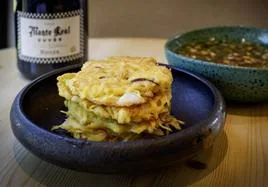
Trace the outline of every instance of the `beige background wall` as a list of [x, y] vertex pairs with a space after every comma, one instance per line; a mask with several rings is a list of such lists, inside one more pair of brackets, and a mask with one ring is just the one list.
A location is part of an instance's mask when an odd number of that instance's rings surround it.
[[125, 37], [129, 36], [136, 37], [167, 37], [176, 33], [186, 32], [185, 31], [204, 27], [222, 25], [244, 25], [262, 27], [268, 27], [268, 0], [201, 0], [89, 0], [89, 29], [91, 37], [108, 37], [112, 36], [117, 37]]
[[[243, 25], [261, 27], [268, 27], [268, 0], [186, 0], [88, 0], [89, 8], [89, 27], [90, 37], [167, 37], [190, 30], [205, 27], [223, 25]], [[11, 3], [9, 18], [10, 22], [9, 27], [9, 46], [14, 46], [14, 30], [12, 9], [12, 5]]]

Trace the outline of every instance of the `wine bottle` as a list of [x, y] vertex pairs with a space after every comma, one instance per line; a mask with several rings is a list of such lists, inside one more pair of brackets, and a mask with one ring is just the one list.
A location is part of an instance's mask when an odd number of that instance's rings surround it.
[[87, 59], [88, 42], [87, 17], [87, 0], [18, 0], [16, 5], [15, 20], [17, 56], [17, 64], [20, 71], [26, 78], [33, 79], [52, 70], [74, 64], [83, 64]]

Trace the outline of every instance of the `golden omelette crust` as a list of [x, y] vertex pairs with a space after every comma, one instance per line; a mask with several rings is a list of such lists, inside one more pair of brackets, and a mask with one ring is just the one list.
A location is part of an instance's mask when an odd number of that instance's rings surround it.
[[92, 141], [127, 141], [166, 135], [176, 130], [180, 130], [182, 122], [178, 120], [170, 114], [171, 89], [172, 77], [171, 71], [167, 68], [163, 66], [159, 66], [154, 58], [134, 57], [124, 57], [110, 57], [102, 61], [92, 61], [85, 63], [78, 73], [66, 73], [56, 78], [60, 97], [61, 96], [65, 98], [65, 106], [69, 109], [64, 113], [68, 116], [65, 122], [52, 128], [53, 131], [61, 128], [67, 130], [74, 138]]
[[122, 124], [132, 122], [139, 122], [145, 120], [157, 119], [160, 113], [168, 112], [166, 107], [170, 105], [171, 93], [170, 91], [157, 95], [149, 100], [145, 103], [141, 105], [136, 105], [129, 107], [102, 106], [96, 104], [89, 101], [85, 99], [81, 99], [75, 95], [73, 95], [67, 84], [75, 75], [75, 73], [67, 73], [58, 77], [58, 83], [57, 83], [59, 91], [59, 95], [63, 97], [67, 100], [70, 100], [77, 103], [84, 108], [90, 112], [92, 112], [100, 117], [114, 119], [118, 121], [118, 123]]
[[[169, 69], [163, 66], [159, 66], [154, 58], [125, 57], [110, 57], [103, 61], [90, 61], [84, 64], [80, 72], [76, 73], [72, 80], [67, 85], [73, 95], [77, 95], [82, 99], [86, 99], [98, 105], [113, 106], [130, 106], [145, 103], [160, 92], [160, 93], [168, 91], [170, 89], [172, 81], [172, 75]], [[118, 104], [119, 99], [126, 93], [133, 93], [142, 99], [139, 103]]]

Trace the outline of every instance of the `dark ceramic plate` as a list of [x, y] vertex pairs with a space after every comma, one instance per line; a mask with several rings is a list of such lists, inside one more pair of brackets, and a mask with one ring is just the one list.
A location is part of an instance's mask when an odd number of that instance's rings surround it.
[[62, 123], [66, 117], [60, 111], [65, 109], [62, 98], [58, 95], [56, 83], [56, 77], [67, 72], [76, 72], [80, 69], [79, 65], [55, 71], [47, 74], [35, 80], [21, 91], [17, 96], [12, 106], [10, 115], [12, 130], [17, 139], [30, 151], [39, 157], [54, 164], [64, 167], [80, 171], [103, 173], [139, 172], [167, 166], [180, 162], [196, 154], [200, 151], [211, 146], [219, 133], [223, 128], [225, 116], [225, 107], [224, 102], [219, 92], [214, 86], [204, 79], [180, 69], [172, 69], [174, 80], [173, 85], [172, 112], [177, 118], [187, 122], [182, 130], [164, 137], [152, 139], [129, 142], [95, 142], [78, 140], [61, 136], [50, 131], [53, 125]]

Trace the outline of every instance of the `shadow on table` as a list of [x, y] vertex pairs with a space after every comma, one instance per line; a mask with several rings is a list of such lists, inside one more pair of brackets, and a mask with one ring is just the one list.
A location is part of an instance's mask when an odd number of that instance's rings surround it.
[[267, 116], [268, 114], [268, 102], [264, 103], [242, 103], [230, 102], [230, 101], [226, 103], [227, 105], [227, 113], [234, 115], [245, 116]]
[[209, 175], [222, 163], [227, 152], [228, 144], [226, 133], [223, 131], [216, 140], [214, 146], [198, 155], [195, 159], [207, 164], [206, 169], [194, 169], [189, 167], [185, 164], [176, 165], [171, 168], [159, 169], [151, 172], [135, 174], [117, 175], [107, 175], [83, 173], [61, 168], [59, 167], [41, 160], [27, 151], [24, 151], [23, 159], [21, 159], [22, 155], [21, 150], [23, 148], [18, 149], [18, 142], [13, 142], [13, 150], [15, 158], [18, 164], [22, 169], [26, 175], [33, 179], [36, 183], [40, 183], [44, 185], [51, 186], [126, 186], [186, 186], [197, 182]]

